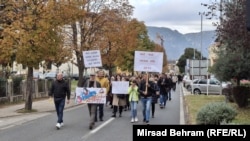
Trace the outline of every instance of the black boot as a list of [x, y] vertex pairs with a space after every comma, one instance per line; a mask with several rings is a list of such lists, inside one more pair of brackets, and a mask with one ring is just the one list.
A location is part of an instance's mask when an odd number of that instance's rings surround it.
[[113, 106], [113, 115], [110, 117], [116, 117], [117, 107], [118, 106]]

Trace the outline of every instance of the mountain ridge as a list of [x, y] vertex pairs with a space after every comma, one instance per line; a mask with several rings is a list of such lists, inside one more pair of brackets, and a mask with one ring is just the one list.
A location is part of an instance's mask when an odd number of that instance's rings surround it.
[[208, 57], [208, 49], [210, 45], [214, 42], [216, 38], [216, 34], [215, 30], [209, 31], [202, 31], [202, 35], [201, 32], [193, 33], [189, 33], [183, 34], [181, 33], [177, 30], [173, 30], [169, 28], [165, 27], [161, 27], [147, 26], [148, 34], [149, 38], [156, 43], [161, 44], [161, 42], [159, 38], [156, 37], [159, 36], [163, 39], [163, 47], [165, 48], [168, 60], [177, 60], [184, 54], [184, 50], [187, 48], [194, 48], [198, 51], [200, 52], [202, 48], [202, 54], [204, 57]]

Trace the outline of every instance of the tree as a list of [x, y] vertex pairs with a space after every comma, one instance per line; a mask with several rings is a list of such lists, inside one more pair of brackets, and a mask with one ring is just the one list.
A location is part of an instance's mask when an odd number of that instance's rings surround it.
[[[201, 53], [200, 52], [196, 50], [194, 52], [194, 48], [186, 48], [183, 55], [182, 54], [178, 61], [177, 65], [179, 68], [180, 73], [184, 73], [185, 72], [186, 62], [187, 59], [192, 59], [194, 58], [194, 54], [195, 54], [195, 58], [199, 58]], [[202, 58], [204, 58], [203, 56]]]
[[[108, 46], [116, 45], [108, 41], [109, 37], [105, 38], [106, 32], [109, 31], [104, 28], [109, 26], [107, 24], [113, 25], [112, 24], [116, 27], [116, 21], [108, 16], [111, 15], [109, 14], [120, 17], [119, 19], [126, 19], [131, 15], [132, 11], [132, 6], [129, 5], [128, 0], [124, 0], [108, 1], [104, 0], [96, 1], [90, 1], [80, 0], [75, 3], [70, 2], [66, 3], [70, 7], [79, 7], [74, 9], [76, 13], [84, 13], [77, 16], [72, 16], [75, 19], [68, 23], [70, 29], [69, 30], [71, 34], [70, 38], [72, 42], [74, 55], [77, 58], [75, 63], [78, 67], [79, 75], [78, 87], [83, 83], [83, 73], [85, 69], [83, 57], [83, 51], [92, 50], [99, 50], [103, 53], [108, 50]], [[116, 11], [116, 14], [113, 12]]]
[[121, 54], [117, 59], [115, 63], [118, 66], [123, 70], [128, 70], [129, 72], [133, 72], [134, 62], [134, 55], [135, 51], [152, 51], [154, 47], [154, 42], [150, 41], [148, 34], [147, 29], [143, 22], [139, 22], [138, 20], [134, 19], [133, 19], [127, 24], [129, 25], [125, 28], [124, 29], [123, 33], [126, 33], [122, 35], [123, 41], [123, 49]]
[[15, 61], [20, 64], [24, 65], [28, 67], [27, 84], [26, 95], [25, 110], [32, 110], [32, 104], [33, 82], [33, 68], [37, 68], [40, 62], [48, 60], [53, 61], [63, 62], [65, 60], [60, 60], [59, 56], [66, 50], [58, 50], [63, 44], [63, 37], [60, 33], [61, 27], [60, 23], [58, 23], [60, 17], [56, 13], [56, 7], [57, 5], [55, 1], [49, 1], [45, 2], [37, 1], [23, 1], [7, 1], [3, 3], [7, 7], [4, 11], [6, 18], [11, 24], [6, 23], [2, 24], [4, 28], [3, 33], [4, 38], [1, 41], [0, 50], [2, 51], [0, 55], [0, 61], [4, 58], [8, 59], [8, 62], [12, 56], [15, 56]]
[[165, 49], [162, 45], [157, 44], [156, 43], [153, 51], [156, 52], [162, 52], [163, 54], [163, 67], [162, 72], [169, 72], [168, 64], [167, 55]]
[[[214, 25], [218, 26], [216, 30], [219, 43], [218, 48], [219, 51], [216, 52], [218, 57], [213, 67], [212, 65], [211, 71], [222, 81], [228, 81], [233, 78], [237, 81], [237, 85], [240, 85], [240, 80], [245, 78], [249, 78], [250, 74], [250, 65], [249, 61], [250, 57], [249, 50], [250, 52], [250, 33], [247, 29], [246, 24], [246, 0], [234, 0], [230, 1], [224, 1], [221, 11], [223, 13], [220, 19], [221, 22]], [[211, 7], [216, 7], [217, 2], [208, 8], [212, 11]], [[238, 63], [231, 63], [236, 62]]]

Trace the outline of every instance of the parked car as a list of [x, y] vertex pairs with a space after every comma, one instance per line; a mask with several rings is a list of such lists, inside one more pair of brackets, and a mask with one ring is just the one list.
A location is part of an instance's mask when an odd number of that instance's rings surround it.
[[79, 74], [72, 74], [71, 77], [71, 79], [78, 80], [79, 80]]
[[195, 94], [221, 94], [223, 88], [220, 81], [214, 78], [212, 79], [201, 79], [194, 81], [191, 84], [192, 93]]
[[182, 78], [183, 86], [186, 87], [186, 84], [191, 82], [190, 76], [188, 75], [184, 75], [183, 80]]
[[33, 72], [33, 79], [44, 79], [45, 77], [43, 73], [41, 72], [35, 72], [37, 71]]
[[55, 72], [49, 72], [45, 74], [45, 79], [55, 79], [56, 78], [56, 74], [58, 73]]
[[199, 79], [195, 79], [193, 80], [187, 81], [185, 87], [188, 91], [191, 91], [192, 87], [192, 85], [190, 84], [194, 83], [198, 83], [196, 82], [200, 80]]

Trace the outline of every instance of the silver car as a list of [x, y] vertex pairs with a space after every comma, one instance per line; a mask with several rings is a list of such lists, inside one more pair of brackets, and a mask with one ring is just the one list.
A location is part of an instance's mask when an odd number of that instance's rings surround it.
[[214, 78], [212, 79], [201, 79], [194, 81], [191, 84], [192, 93], [195, 94], [221, 94], [223, 87], [221, 85], [220, 81]]

